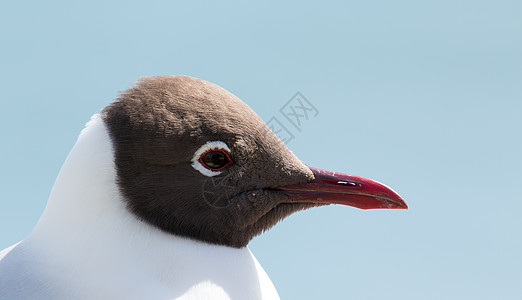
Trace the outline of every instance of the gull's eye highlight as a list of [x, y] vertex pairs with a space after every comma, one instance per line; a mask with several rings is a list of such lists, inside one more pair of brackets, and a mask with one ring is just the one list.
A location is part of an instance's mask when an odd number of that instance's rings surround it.
[[213, 171], [218, 171], [224, 169], [232, 163], [231, 159], [229, 155], [225, 150], [221, 149], [210, 149], [205, 152], [200, 156], [199, 161], [203, 166]]

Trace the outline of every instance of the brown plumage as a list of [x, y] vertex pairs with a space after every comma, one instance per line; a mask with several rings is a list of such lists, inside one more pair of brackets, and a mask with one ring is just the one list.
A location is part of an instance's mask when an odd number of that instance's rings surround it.
[[[185, 76], [160, 76], [141, 79], [135, 87], [123, 92], [118, 99], [102, 111], [102, 116], [109, 129], [114, 146], [119, 188], [125, 197], [129, 209], [140, 218], [167, 232], [211, 243], [243, 248], [255, 236], [275, 225], [281, 219], [298, 210], [319, 205], [311, 203], [284, 203], [288, 196], [273, 189], [283, 185], [305, 183], [314, 179], [312, 172], [299, 160], [246, 104], [223, 88], [203, 80]], [[218, 176], [208, 177], [191, 167], [191, 159], [197, 149], [208, 141], [223, 141], [229, 146], [233, 163]]]

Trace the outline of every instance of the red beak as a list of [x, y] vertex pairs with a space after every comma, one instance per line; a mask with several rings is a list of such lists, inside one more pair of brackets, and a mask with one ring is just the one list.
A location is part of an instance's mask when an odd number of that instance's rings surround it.
[[362, 209], [407, 209], [408, 207], [401, 197], [390, 188], [378, 182], [366, 178], [338, 173], [314, 168], [310, 168], [316, 178], [312, 181], [307, 183], [282, 186], [278, 188], [290, 196], [289, 202], [300, 203], [315, 203], [338, 204], [348, 205]]

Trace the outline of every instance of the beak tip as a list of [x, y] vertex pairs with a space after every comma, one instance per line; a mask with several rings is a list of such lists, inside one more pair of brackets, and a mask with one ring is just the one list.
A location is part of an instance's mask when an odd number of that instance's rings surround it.
[[389, 200], [388, 198], [388, 201], [393, 202], [393, 207], [391, 208], [400, 209], [408, 210], [409, 208], [405, 201], [397, 194], [396, 193], [394, 198], [393, 196], [393, 200]]
[[399, 209], [407, 210], [410, 208], [405, 204], [402, 206], [396, 208]]

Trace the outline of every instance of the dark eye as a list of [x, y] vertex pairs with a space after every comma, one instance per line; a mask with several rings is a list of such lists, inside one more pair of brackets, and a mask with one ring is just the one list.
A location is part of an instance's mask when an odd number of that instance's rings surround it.
[[227, 152], [221, 149], [211, 149], [202, 154], [199, 160], [202, 165], [207, 168], [211, 170], [216, 171], [221, 170], [230, 165], [232, 162]]

